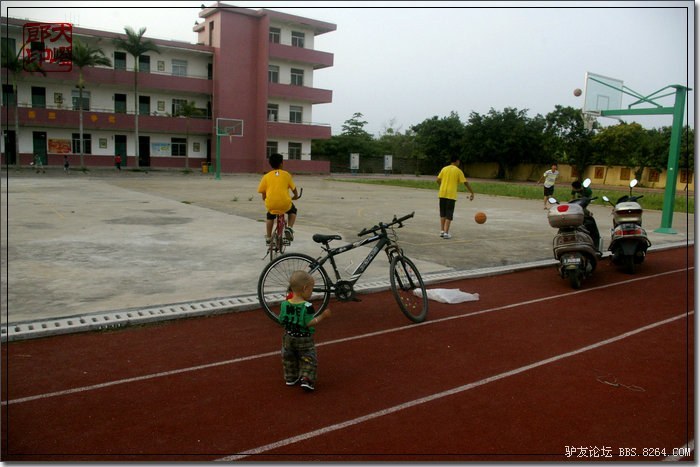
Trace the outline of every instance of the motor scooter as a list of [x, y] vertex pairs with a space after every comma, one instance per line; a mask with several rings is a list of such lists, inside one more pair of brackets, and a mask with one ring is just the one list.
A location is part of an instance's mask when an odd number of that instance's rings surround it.
[[[553, 240], [553, 251], [555, 259], [559, 261], [558, 270], [561, 277], [568, 280], [573, 289], [579, 289], [584, 279], [591, 276], [597, 265], [598, 259], [602, 256], [601, 251], [602, 244], [597, 225], [593, 216], [587, 207], [596, 197], [583, 197], [561, 204], [554, 198], [549, 198], [549, 202], [554, 205], [549, 209], [547, 216], [550, 226], [559, 229]], [[590, 178], [583, 182], [585, 187], [590, 186]]]
[[613, 226], [611, 230], [611, 242], [609, 248], [613, 264], [622, 266], [627, 273], [634, 274], [637, 265], [644, 261], [647, 249], [652, 245], [646, 232], [642, 227], [642, 218], [643, 210], [637, 200], [641, 199], [643, 195], [632, 196], [632, 189], [637, 185], [638, 181], [634, 179], [629, 183], [630, 189], [629, 195], [621, 196], [614, 205], [606, 195], [602, 199], [612, 206]]

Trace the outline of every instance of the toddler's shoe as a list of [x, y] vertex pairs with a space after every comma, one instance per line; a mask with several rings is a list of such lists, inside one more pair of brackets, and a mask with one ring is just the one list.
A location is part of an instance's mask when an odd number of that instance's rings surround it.
[[306, 377], [302, 377], [301, 380], [301, 387], [305, 390], [310, 392], [315, 390], [314, 385], [312, 381], [308, 378]]

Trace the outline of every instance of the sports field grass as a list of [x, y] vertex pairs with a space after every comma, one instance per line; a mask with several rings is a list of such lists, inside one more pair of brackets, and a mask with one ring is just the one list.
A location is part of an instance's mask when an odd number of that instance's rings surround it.
[[[543, 195], [542, 185], [519, 183], [470, 181], [470, 185], [477, 194], [481, 194], [529, 199], [542, 199]], [[419, 189], [438, 190], [438, 185], [434, 180], [388, 179], [332, 179], [335, 181], [372, 184], [390, 186], [407, 187]], [[644, 209], [655, 210], [663, 210], [664, 191], [642, 191], [638, 189], [632, 193], [645, 195], [639, 202]], [[694, 192], [681, 192], [675, 197], [674, 212], [694, 214]], [[597, 188], [593, 187], [593, 194], [599, 198], [593, 202], [597, 204], [604, 204], [603, 195], [607, 195], [613, 202], [628, 191], [623, 187], [611, 187]], [[570, 188], [568, 184], [556, 186], [554, 196], [567, 201], [570, 197]], [[462, 184], [458, 191], [466, 193], [466, 189]]]

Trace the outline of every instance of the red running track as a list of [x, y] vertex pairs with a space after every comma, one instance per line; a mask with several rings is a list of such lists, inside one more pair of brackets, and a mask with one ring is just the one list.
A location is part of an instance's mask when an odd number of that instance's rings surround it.
[[284, 385], [280, 358], [281, 330], [259, 310], [113, 331], [60, 336], [2, 345], [2, 461], [188, 461], [227, 460], [264, 461], [557, 461], [694, 459], [694, 247], [652, 252], [635, 275], [627, 275], [604, 261], [580, 291], [573, 291], [552, 267], [432, 286], [481, 294], [479, 301], [453, 305], [431, 302], [427, 322], [413, 326], [399, 311], [390, 292], [362, 295], [362, 303], [333, 303], [334, 317], [318, 326], [319, 380], [314, 394]]

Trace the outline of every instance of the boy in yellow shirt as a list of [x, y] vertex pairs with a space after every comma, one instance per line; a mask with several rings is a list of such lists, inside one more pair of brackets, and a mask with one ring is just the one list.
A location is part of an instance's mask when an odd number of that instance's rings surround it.
[[444, 167], [437, 176], [437, 182], [440, 186], [439, 191], [439, 200], [440, 222], [441, 228], [440, 237], [444, 239], [450, 239], [449, 229], [452, 221], [457, 198], [458, 186], [463, 183], [470, 193], [470, 201], [474, 199], [474, 192], [458, 165], [460, 161], [458, 156], [452, 156], [450, 165]]
[[[297, 214], [297, 210], [292, 201], [298, 199], [298, 192], [290, 173], [282, 169], [283, 163], [283, 156], [278, 153], [274, 153], [269, 158], [269, 163], [273, 169], [262, 177], [257, 191], [261, 194], [267, 210], [266, 219], [266, 233], [265, 235], [266, 243], [270, 243], [273, 225], [277, 215], [285, 213], [288, 215], [287, 227], [285, 233], [286, 238], [291, 242], [293, 239], [293, 226], [295, 222]], [[289, 191], [291, 190], [294, 196], [290, 198]]]

